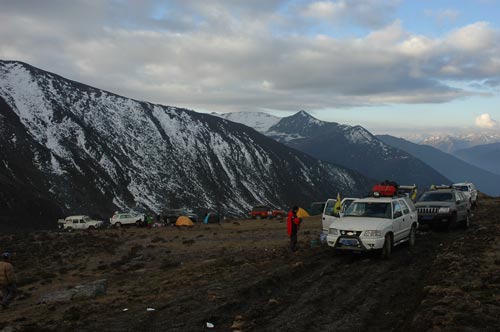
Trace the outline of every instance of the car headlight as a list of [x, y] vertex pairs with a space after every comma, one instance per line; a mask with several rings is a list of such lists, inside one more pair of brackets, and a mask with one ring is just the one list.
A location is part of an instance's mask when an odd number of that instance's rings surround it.
[[438, 213], [448, 213], [450, 212], [450, 208], [448, 207], [440, 207], [438, 211]]
[[369, 237], [381, 237], [382, 235], [381, 231], [379, 230], [368, 230], [364, 232], [364, 236]]
[[332, 228], [329, 229], [329, 234], [332, 235], [339, 235], [338, 229]]

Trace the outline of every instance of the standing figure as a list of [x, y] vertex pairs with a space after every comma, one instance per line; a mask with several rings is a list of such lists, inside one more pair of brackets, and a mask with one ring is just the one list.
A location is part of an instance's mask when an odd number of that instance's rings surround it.
[[293, 252], [297, 251], [297, 235], [298, 231], [301, 221], [301, 219], [297, 217], [298, 206], [294, 206], [288, 213], [287, 222], [287, 231], [288, 235], [290, 238], [290, 243], [289, 252]]
[[9, 305], [14, 298], [16, 294], [17, 289], [15, 279], [14, 269], [11, 262], [12, 254], [8, 252], [4, 252], [2, 255], [2, 261], [0, 261], [0, 288], [2, 292], [2, 298], [0, 303], [3, 309], [8, 309]]

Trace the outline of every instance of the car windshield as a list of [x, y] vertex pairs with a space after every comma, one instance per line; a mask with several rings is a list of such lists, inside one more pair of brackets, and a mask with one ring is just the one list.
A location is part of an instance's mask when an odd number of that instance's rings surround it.
[[469, 191], [469, 190], [468, 186], [454, 186], [455, 189], [465, 192]]
[[452, 193], [446, 192], [428, 192], [423, 194], [419, 200], [419, 202], [440, 201], [452, 202], [453, 201], [453, 197]]
[[357, 217], [387, 218], [391, 218], [391, 204], [387, 202], [353, 202], [345, 212], [344, 217], [348, 216]]

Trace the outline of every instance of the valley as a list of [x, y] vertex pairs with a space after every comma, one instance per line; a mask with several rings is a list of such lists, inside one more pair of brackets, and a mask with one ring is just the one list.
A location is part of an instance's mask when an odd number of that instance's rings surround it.
[[[475, 211], [471, 228], [467, 230], [457, 229], [447, 232], [419, 231], [416, 247], [398, 246], [389, 260], [382, 260], [376, 255], [334, 254], [329, 247], [317, 243], [320, 226], [320, 217], [305, 218], [299, 233], [299, 253], [291, 255], [287, 252], [286, 222], [276, 220], [235, 220], [220, 224], [197, 224], [191, 228], [170, 227], [153, 229], [135, 228], [109, 229], [71, 233], [52, 231], [0, 235], [2, 245], [16, 252], [15, 262], [20, 293], [10, 309], [0, 312], [0, 330], [11, 331], [227, 331], [231, 330], [250, 331], [362, 331], [497, 331], [500, 327], [500, 251], [500, 200], [482, 197]], [[102, 279], [107, 280], [107, 292], [102, 296], [43, 304], [39, 303], [42, 296], [80, 284]], [[207, 329], [207, 323], [213, 324], [215, 328]]]

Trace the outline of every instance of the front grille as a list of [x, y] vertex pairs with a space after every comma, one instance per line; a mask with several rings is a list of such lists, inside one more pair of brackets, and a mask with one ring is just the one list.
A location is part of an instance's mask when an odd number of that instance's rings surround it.
[[356, 236], [359, 237], [362, 232], [363, 231], [358, 231], [344, 230], [340, 230], [340, 235], [352, 236]]
[[418, 213], [421, 214], [437, 214], [439, 209], [440, 208], [432, 207], [427, 207], [423, 208], [418, 208]]

